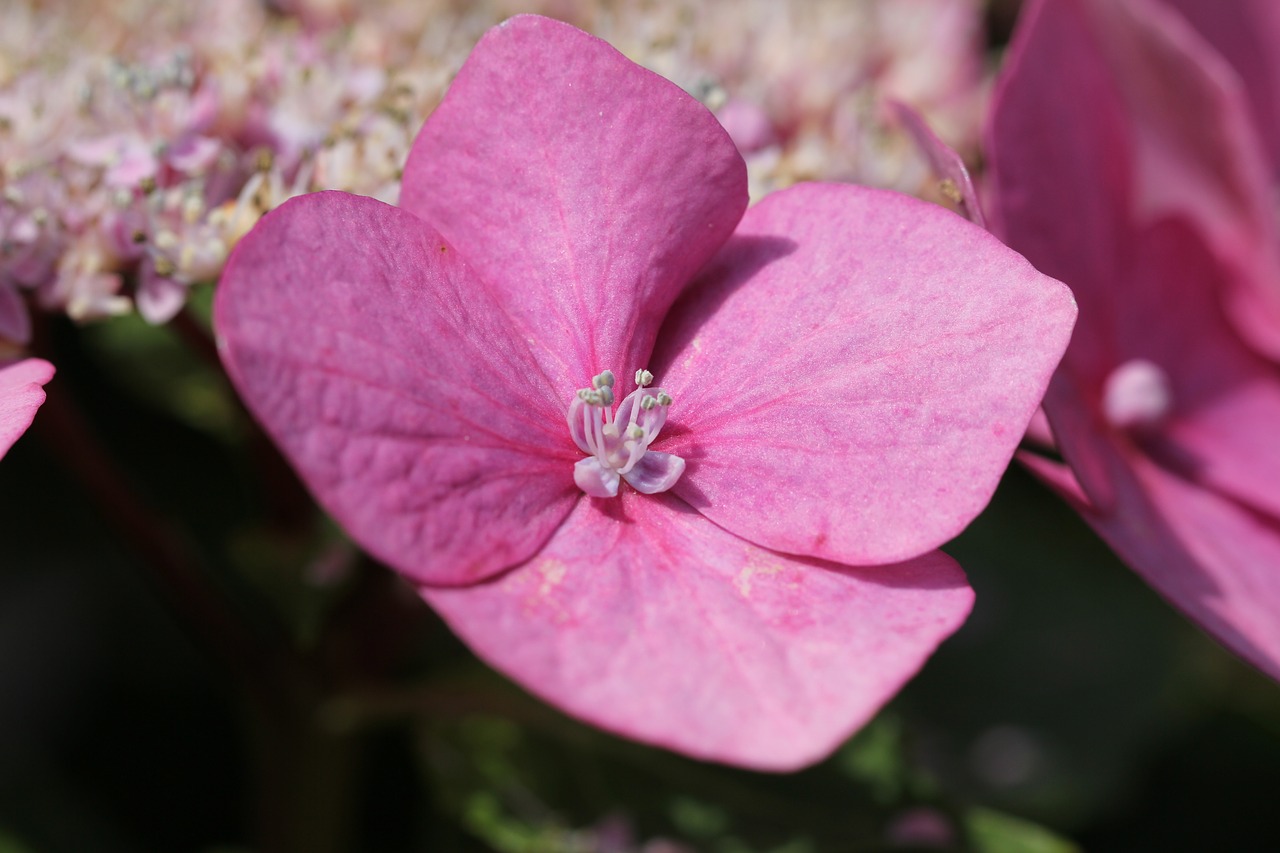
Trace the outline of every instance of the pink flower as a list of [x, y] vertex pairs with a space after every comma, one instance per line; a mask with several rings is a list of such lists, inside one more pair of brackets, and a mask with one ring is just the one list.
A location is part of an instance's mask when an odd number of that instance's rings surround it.
[[877, 710], [967, 616], [972, 595], [955, 563], [935, 550], [985, 506], [1065, 344], [1075, 311], [1069, 293], [970, 223], [909, 197], [844, 185], [800, 185], [746, 210], [746, 169], [727, 134], [693, 98], [591, 36], [549, 19], [522, 15], [486, 34], [419, 135], [406, 167], [400, 208], [333, 191], [296, 198], [266, 216], [232, 253], [214, 312], [225, 363], [239, 390], [327, 509], [364, 547], [420, 585], [425, 598], [481, 657], [550, 702], [609, 730], [700, 757], [778, 770], [820, 759]]
[[[1280, 8], [1263, 2], [1165, 4], [1151, 0], [1047, 0], [1027, 5], [995, 103], [990, 136], [996, 231], [1045, 272], [1070, 284], [1080, 301], [1080, 325], [1044, 404], [1059, 447], [1070, 469], [1043, 459], [1029, 460], [1148, 582], [1230, 648], [1274, 678], [1280, 678], [1280, 418], [1280, 277], [1274, 192], [1280, 169], [1280, 73], [1275, 46], [1280, 37]], [[1172, 6], [1195, 10], [1201, 35]], [[1205, 36], [1227, 51], [1220, 56]]]
[[37, 410], [46, 398], [42, 386], [52, 378], [55, 369], [47, 361], [31, 358], [0, 366], [0, 457], [4, 456], [12, 445], [29, 427]]

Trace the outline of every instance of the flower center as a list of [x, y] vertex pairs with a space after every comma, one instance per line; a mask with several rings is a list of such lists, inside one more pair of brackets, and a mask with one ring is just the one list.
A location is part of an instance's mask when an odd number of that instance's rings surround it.
[[635, 373], [636, 388], [614, 408], [615, 375], [608, 369], [594, 377], [590, 387], [578, 390], [570, 404], [567, 417], [569, 428], [576, 444], [588, 457], [577, 462], [574, 469], [575, 483], [591, 497], [615, 497], [622, 478], [641, 493], [652, 494], [669, 490], [684, 472], [685, 461], [677, 456], [648, 449], [665, 422], [672, 397], [659, 388], [651, 388], [653, 374], [642, 369]]

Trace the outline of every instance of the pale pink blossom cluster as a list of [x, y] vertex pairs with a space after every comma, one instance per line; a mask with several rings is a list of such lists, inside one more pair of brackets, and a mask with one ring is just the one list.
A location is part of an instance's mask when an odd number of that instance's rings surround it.
[[582, 0], [474, 3], [312, 0], [268, 4], [246, 0], [173, 4], [136, 0], [103, 5], [74, 0], [46, 3], [18, 0], [7, 5], [0, 41], [0, 346], [11, 350], [29, 340], [31, 306], [87, 320], [138, 310], [149, 322], [165, 322], [183, 307], [191, 285], [216, 279], [231, 249], [264, 212], [303, 192], [334, 187], [394, 202], [409, 143], [482, 31], [516, 11], [542, 11], [609, 38], [632, 59], [669, 77], [715, 110], [747, 157], [753, 198], [806, 178], [838, 179], [919, 192], [928, 185], [925, 163], [884, 107], [891, 98], [906, 101], [926, 114], [948, 144], [971, 151], [982, 86], [978, 0], [923, 0], [907, 4], [868, 0], [805, 3], [586, 2]]

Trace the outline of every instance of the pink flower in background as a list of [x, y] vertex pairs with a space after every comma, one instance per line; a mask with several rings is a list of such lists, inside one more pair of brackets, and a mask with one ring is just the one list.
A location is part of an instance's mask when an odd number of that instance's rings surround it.
[[4, 456], [12, 445], [29, 427], [39, 406], [45, 401], [45, 395], [42, 386], [52, 378], [55, 369], [49, 363], [41, 359], [31, 358], [0, 366], [0, 457]]
[[[996, 231], [1045, 272], [1071, 285], [1080, 303], [1080, 324], [1044, 403], [1056, 440], [1069, 467], [1030, 456], [1031, 465], [1062, 492], [1145, 579], [1222, 642], [1274, 678], [1280, 678], [1280, 441], [1280, 270], [1274, 197], [1280, 169], [1280, 66], [1274, 46], [1280, 41], [1280, 7], [1268, 2], [1163, 3], [1152, 0], [1044, 0], [1027, 6], [996, 99], [989, 137]], [[1193, 11], [1200, 34], [1173, 7]]]
[[846, 185], [797, 185], [746, 211], [746, 169], [728, 136], [704, 108], [669, 82], [629, 62], [605, 43], [556, 21], [525, 15], [489, 31], [419, 135], [406, 167], [400, 208], [341, 192], [301, 196], [267, 215], [231, 255], [214, 310], [224, 361], [242, 395], [324, 505], [361, 545], [420, 585], [425, 598], [481, 657], [549, 701], [603, 728], [700, 757], [774, 770], [819, 760], [878, 709], [966, 617], [973, 596], [956, 564], [935, 550], [985, 506], [1066, 343], [1075, 310], [1069, 293], [980, 229], [941, 209], [903, 196]]

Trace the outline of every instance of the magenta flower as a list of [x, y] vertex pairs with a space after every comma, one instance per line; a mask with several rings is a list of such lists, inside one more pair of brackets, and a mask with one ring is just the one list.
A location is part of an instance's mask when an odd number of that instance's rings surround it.
[[4, 456], [9, 449], [31, 424], [37, 410], [46, 398], [42, 386], [53, 377], [54, 367], [42, 359], [30, 358], [0, 366], [0, 457]]
[[[1280, 7], [1268, 2], [1162, 4], [1151, 0], [1047, 0], [1027, 5], [995, 103], [990, 139], [997, 231], [1042, 270], [1070, 284], [1080, 301], [1080, 325], [1044, 404], [1059, 447], [1071, 470], [1041, 458], [1029, 460], [1148, 582], [1227, 646], [1274, 678], [1280, 678], [1280, 419], [1280, 275], [1274, 195], [1280, 165], [1280, 66], [1274, 46], [1280, 41]], [[1207, 37], [1221, 43], [1235, 70], [1171, 6], [1194, 9]]]
[[494, 29], [481, 41], [417, 139], [405, 171], [400, 208], [337, 192], [303, 196], [268, 214], [234, 251], [218, 291], [215, 316], [225, 362], [240, 392], [324, 505], [364, 547], [420, 585], [425, 598], [481, 657], [550, 702], [609, 730], [700, 757], [776, 770], [820, 759], [883, 704], [967, 615], [973, 597], [957, 565], [935, 550], [984, 507], [1065, 345], [1075, 310], [1069, 293], [984, 232], [946, 211], [902, 196], [845, 185], [798, 185], [746, 211], [746, 169], [727, 134], [698, 102], [596, 39], [557, 21], [524, 15]]

